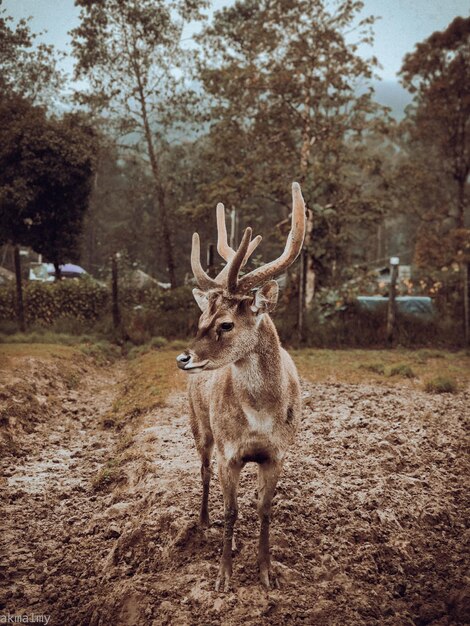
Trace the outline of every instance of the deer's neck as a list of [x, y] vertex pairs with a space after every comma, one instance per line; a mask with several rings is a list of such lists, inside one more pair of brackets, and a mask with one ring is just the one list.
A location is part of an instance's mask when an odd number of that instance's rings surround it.
[[232, 365], [232, 378], [235, 391], [240, 399], [248, 402], [254, 406], [266, 403], [269, 404], [283, 394], [283, 377], [280, 341], [274, 324], [266, 313], [259, 324], [259, 339], [252, 352]]

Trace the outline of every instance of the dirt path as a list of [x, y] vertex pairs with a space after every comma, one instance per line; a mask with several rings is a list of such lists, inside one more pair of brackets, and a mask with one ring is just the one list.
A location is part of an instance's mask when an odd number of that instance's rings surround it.
[[[291, 453], [275, 499], [272, 536], [273, 556], [282, 581], [281, 589], [267, 592], [258, 585], [256, 563], [257, 519], [255, 507], [255, 466], [249, 464], [242, 473], [233, 592], [218, 595], [213, 591], [222, 536], [222, 498], [216, 479], [211, 492], [212, 527], [201, 533], [196, 524], [200, 493], [199, 468], [187, 421], [187, 405], [183, 394], [174, 394], [164, 407], [149, 412], [130, 431], [117, 434], [103, 428], [99, 419], [111, 405], [123, 368], [116, 367], [85, 372], [79, 389], [59, 389], [60, 402], [49, 418], [25, 438], [23, 456], [2, 459], [4, 478], [1, 484], [3, 508], [0, 614], [30, 613], [51, 615], [50, 624], [89, 626], [259, 624], [434, 626], [460, 625], [469, 621], [468, 586], [468, 451], [465, 447], [465, 421], [469, 416], [470, 394], [464, 391], [455, 396], [432, 396], [415, 390], [340, 384], [304, 385], [304, 415], [296, 449]], [[96, 476], [103, 475], [103, 467], [110, 467], [110, 481], [96, 484]]]
[[[99, 418], [110, 406], [115, 394], [117, 380], [122, 379], [122, 366], [116, 366], [109, 370], [83, 365], [63, 375], [60, 371], [60, 363], [31, 359], [21, 361], [21, 366], [12, 372], [1, 396], [2, 400], [11, 399], [4, 412], [14, 416], [13, 427], [26, 426], [19, 440], [14, 442], [13, 453], [2, 455], [0, 489], [2, 504], [2, 532], [0, 538], [1, 569], [0, 614], [20, 615], [24, 614], [51, 615], [51, 608], [64, 591], [60, 585], [58, 575], [72, 545], [78, 542], [80, 524], [100, 505], [95, 495], [90, 494], [90, 484], [110, 453], [116, 434], [99, 427]], [[11, 405], [17, 403], [22, 410], [27, 404], [38, 422], [29, 427], [23, 421], [24, 412], [16, 414]], [[70, 389], [79, 382], [80, 389]], [[61, 623], [53, 619], [51, 623]]]

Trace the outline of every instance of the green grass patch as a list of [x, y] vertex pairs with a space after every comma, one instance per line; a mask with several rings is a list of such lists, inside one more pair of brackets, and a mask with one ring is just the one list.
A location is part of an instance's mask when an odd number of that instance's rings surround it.
[[426, 381], [424, 387], [425, 391], [436, 394], [449, 393], [455, 393], [458, 391], [458, 387], [457, 383], [454, 379], [444, 376], [439, 376], [432, 379]]
[[120, 384], [119, 392], [111, 410], [104, 416], [102, 422], [105, 427], [121, 429], [127, 422], [157, 407], [164, 405], [169, 394], [175, 391], [184, 389], [186, 381], [184, 374], [177, 369], [176, 362], [177, 350], [163, 349], [157, 350], [138, 352], [128, 363], [126, 379]]
[[112, 459], [106, 463], [104, 467], [100, 469], [97, 475], [93, 478], [91, 486], [94, 492], [107, 491], [111, 489], [111, 487], [118, 483], [123, 481], [125, 477], [119, 465], [119, 459]]
[[91, 357], [99, 365], [104, 365], [114, 361], [121, 356], [121, 349], [117, 346], [108, 341], [103, 341], [103, 340], [95, 343], [91, 343], [80, 346], [80, 351], [87, 356]]
[[[335, 350], [306, 348], [290, 351], [302, 377], [312, 382], [340, 382], [358, 384], [367, 382], [386, 385], [405, 385], [416, 386], [416, 379], [429, 380], [442, 376], [447, 376], [455, 380], [460, 388], [470, 384], [470, 356], [463, 351], [455, 352], [440, 350], [414, 350], [404, 349], [380, 350], [353, 349], [347, 350]], [[390, 376], [383, 375], [391, 372], [396, 369], [396, 373]], [[412, 371], [415, 377], [409, 377]]]
[[399, 376], [405, 378], [410, 378], [408, 379], [416, 378], [416, 375], [412, 368], [407, 364], [399, 364], [394, 366], [390, 370], [390, 376]]

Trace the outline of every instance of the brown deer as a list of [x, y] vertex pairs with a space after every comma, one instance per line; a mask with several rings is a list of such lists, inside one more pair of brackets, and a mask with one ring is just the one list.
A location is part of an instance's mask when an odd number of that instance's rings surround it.
[[305, 231], [305, 207], [299, 184], [294, 182], [292, 188], [293, 200], [292, 225], [283, 254], [277, 259], [239, 278], [239, 272], [261, 240], [260, 235], [251, 241], [251, 228], [246, 229], [237, 252], [228, 245], [223, 204], [217, 205], [218, 252], [227, 263], [217, 277], [212, 279], [201, 267], [199, 235], [195, 232], [192, 243], [191, 266], [199, 288], [192, 290], [201, 311], [196, 338], [190, 347], [177, 357], [178, 368], [196, 375], [189, 378], [190, 423], [200, 457], [203, 488], [200, 522], [205, 527], [209, 525], [208, 502], [212, 455], [215, 443], [218, 471], [224, 499], [224, 527], [223, 550], [215, 589], [228, 591], [232, 570], [232, 550], [234, 527], [238, 515], [237, 494], [240, 471], [247, 462], [258, 463], [258, 510], [260, 525], [258, 558], [261, 582], [268, 588], [278, 584], [270, 568], [269, 535], [271, 503], [287, 449], [293, 441], [301, 411], [301, 397], [298, 375], [292, 359], [281, 346], [276, 329], [269, 315], [276, 305], [278, 297], [278, 283], [272, 279], [286, 270], [301, 252]]

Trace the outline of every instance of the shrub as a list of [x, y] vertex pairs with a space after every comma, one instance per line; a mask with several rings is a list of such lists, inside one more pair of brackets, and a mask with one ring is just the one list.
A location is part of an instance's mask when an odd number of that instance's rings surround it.
[[[65, 280], [52, 283], [29, 282], [24, 285], [24, 303], [26, 322], [49, 326], [57, 324], [59, 319], [63, 319], [63, 326], [57, 330], [69, 330], [72, 323], [76, 326], [98, 319], [109, 304], [109, 293], [107, 289], [92, 279], [82, 279], [80, 280]], [[0, 320], [13, 320], [15, 316], [15, 286], [0, 287]]]
[[456, 393], [458, 389], [457, 384], [455, 380], [444, 376], [440, 376], [429, 380], [425, 383], [425, 391], [438, 394], [441, 393]]
[[414, 372], [410, 366], [405, 364], [398, 364], [400, 365], [393, 366], [390, 371], [390, 376], [401, 376], [405, 378], [415, 378], [416, 376]]
[[150, 342], [150, 346], [153, 348], [160, 348], [164, 347], [168, 345], [168, 341], [165, 337], [157, 336], [158, 337], [153, 337]]
[[118, 346], [114, 345], [107, 341], [99, 341], [95, 343], [83, 345], [80, 349], [82, 353], [93, 358], [98, 365], [104, 365], [120, 357], [121, 356], [121, 352]]

